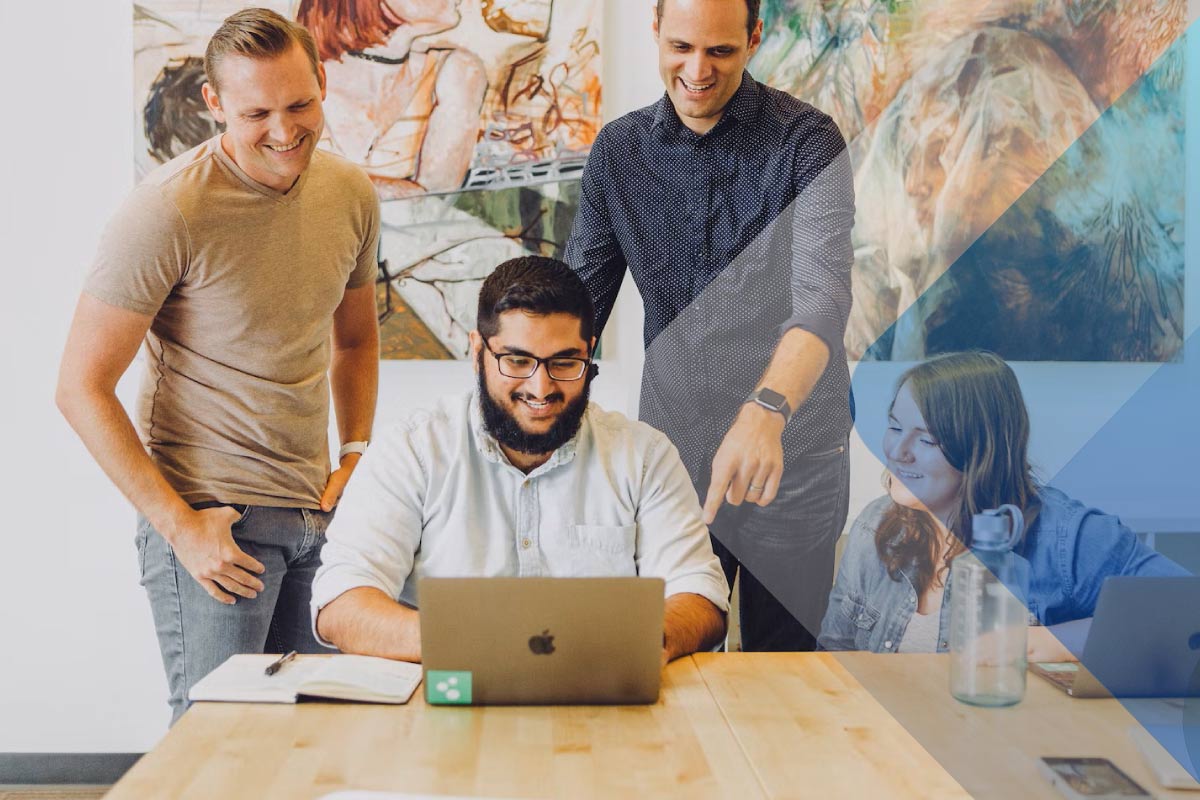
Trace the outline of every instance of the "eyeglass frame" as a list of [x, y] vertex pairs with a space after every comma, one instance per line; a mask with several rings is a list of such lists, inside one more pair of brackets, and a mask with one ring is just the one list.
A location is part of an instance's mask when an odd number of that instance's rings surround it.
[[[574, 382], [582, 379], [587, 375], [589, 366], [593, 363], [592, 357], [582, 358], [571, 356], [553, 356], [542, 358], [530, 354], [509, 352], [497, 353], [491, 348], [487, 338], [481, 337], [484, 346], [496, 360], [497, 368], [501, 375], [508, 378], [518, 380], [527, 380], [533, 378], [544, 363], [548, 379], [559, 382]], [[501, 359], [507, 356], [531, 359], [535, 361], [535, 367], [527, 376], [516, 376], [505, 373], [501, 366]], [[574, 378], [556, 378], [550, 372], [548, 362], [556, 360], [567, 360], [580, 362], [582, 367], [578, 376]]]

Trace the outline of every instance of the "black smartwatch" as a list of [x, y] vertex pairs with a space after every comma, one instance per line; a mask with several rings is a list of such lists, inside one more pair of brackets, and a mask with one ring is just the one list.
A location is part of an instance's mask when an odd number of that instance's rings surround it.
[[768, 388], [764, 387], [757, 390], [750, 395], [746, 402], [753, 402], [770, 410], [780, 413], [786, 422], [791, 418], [792, 410], [785, 396]]

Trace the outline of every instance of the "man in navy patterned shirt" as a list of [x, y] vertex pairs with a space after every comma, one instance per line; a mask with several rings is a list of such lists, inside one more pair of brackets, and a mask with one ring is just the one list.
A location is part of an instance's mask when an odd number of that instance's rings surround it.
[[645, 360], [639, 416], [669, 434], [689, 468], [730, 584], [740, 568], [741, 634], [746, 650], [812, 650], [832, 580], [834, 545], [846, 519], [848, 495], [849, 378], [842, 340], [851, 302], [853, 179], [844, 141], [833, 120], [810, 106], [751, 79], [745, 67], [762, 39], [757, 0], [659, 0], [653, 26], [666, 93], [658, 102], [607, 124], [595, 140], [583, 177], [580, 207], [565, 257], [593, 293], [599, 329], [606, 323], [628, 267], [645, 303]]

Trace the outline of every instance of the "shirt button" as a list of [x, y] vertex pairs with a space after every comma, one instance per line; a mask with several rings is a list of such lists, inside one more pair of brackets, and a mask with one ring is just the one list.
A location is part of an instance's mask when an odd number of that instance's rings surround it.
[[530, 548], [532, 543], [530, 538], [527, 537], [522, 539], [521, 544], [522, 548], [526, 549]]
[[948, 646], [948, 642], [946, 641], [942, 641], [939, 645], [943, 648], [947, 648]]
[[884, 646], [887, 648], [891, 648], [893, 643], [891, 640], [887, 640], [886, 642], [885, 640]]

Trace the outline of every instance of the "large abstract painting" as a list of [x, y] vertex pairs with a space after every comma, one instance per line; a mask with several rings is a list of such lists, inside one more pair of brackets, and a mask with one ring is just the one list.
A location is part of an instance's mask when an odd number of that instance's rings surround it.
[[[259, 4], [299, 20], [312, 32], [327, 73], [326, 125], [321, 145], [363, 166], [381, 197], [383, 230], [379, 302], [384, 358], [460, 358], [466, 355], [480, 283], [500, 261], [525, 253], [556, 255], [565, 244], [577, 205], [579, 176], [600, 123], [599, 2], [590, 0], [259, 0]], [[218, 127], [205, 109], [198, 90], [204, 81], [202, 57], [206, 40], [228, 14], [251, 3], [228, 0], [146, 0], [134, 6], [135, 165], [140, 175], [217, 133]]]
[[809, 101], [835, 118], [850, 143], [857, 191], [854, 303], [846, 344], [852, 358], [915, 360], [933, 353], [981, 346], [1020, 360], [1167, 361], [1180, 357], [1183, 339], [1183, 43], [1187, 12], [1184, 0], [764, 0], [765, 42], [750, 65], [757, 78]]

